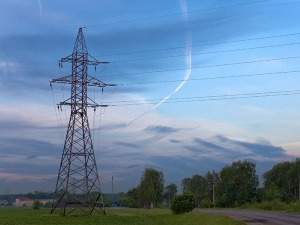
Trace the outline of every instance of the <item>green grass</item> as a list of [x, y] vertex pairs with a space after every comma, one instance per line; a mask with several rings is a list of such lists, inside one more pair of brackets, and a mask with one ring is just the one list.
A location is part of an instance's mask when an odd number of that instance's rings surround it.
[[259, 210], [278, 211], [287, 212], [300, 213], [300, 201], [292, 202], [288, 204], [279, 200], [275, 200], [271, 201], [266, 201], [259, 203], [246, 204], [246, 205], [242, 207], [240, 207], [244, 209]]
[[71, 215], [64, 217], [57, 214], [49, 215], [49, 210], [43, 209], [34, 210], [30, 208], [0, 208], [0, 225], [40, 225], [44, 224], [51, 225], [94, 225], [98, 224], [105, 225], [171, 225], [214, 225], [241, 225], [244, 223], [233, 221], [232, 219], [222, 216], [199, 213], [188, 213], [181, 215], [173, 215], [170, 210], [162, 209], [146, 210], [140, 209], [136, 210], [126, 209], [107, 209], [107, 215], [105, 216], [97, 213], [87, 216], [73, 216]]

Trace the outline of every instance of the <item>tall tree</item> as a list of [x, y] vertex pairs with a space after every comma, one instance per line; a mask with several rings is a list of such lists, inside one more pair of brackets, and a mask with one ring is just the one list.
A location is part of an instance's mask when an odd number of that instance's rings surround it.
[[201, 203], [201, 201], [208, 197], [208, 184], [206, 178], [200, 175], [196, 174], [191, 178], [186, 178], [182, 179], [182, 184], [181, 184], [183, 192], [190, 192], [195, 196], [196, 206], [199, 207], [200, 207]]
[[182, 179], [181, 188], [182, 186], [182, 192], [184, 193], [188, 191], [190, 191], [190, 186], [191, 178], [186, 178]]
[[297, 159], [293, 162], [288, 161], [279, 163], [274, 165], [272, 169], [264, 173], [263, 177], [264, 179], [264, 187], [266, 195], [265, 196], [266, 200], [270, 199], [270, 194], [274, 189], [278, 190], [279, 194], [279, 198], [283, 201], [288, 202], [300, 199], [300, 159]]
[[226, 166], [221, 170], [220, 175], [220, 181], [217, 188], [218, 189], [218, 193], [220, 197], [218, 200], [218, 205], [224, 207], [234, 207], [239, 206], [251, 201], [256, 196], [258, 187], [258, 177], [256, 174], [256, 164], [248, 161], [236, 161], [238, 162], [233, 162], [230, 166]]
[[195, 174], [191, 179], [190, 186], [190, 191], [194, 194], [196, 203], [196, 207], [200, 207], [201, 205], [201, 201], [208, 197], [208, 187], [207, 180], [203, 176]]
[[169, 185], [165, 187], [164, 193], [164, 197], [165, 201], [169, 207], [173, 199], [177, 192], [177, 185], [173, 183], [172, 183], [170, 184]]
[[152, 168], [146, 168], [143, 174], [142, 173], [139, 189], [139, 196], [140, 202], [143, 206], [147, 208], [151, 208], [155, 207], [162, 202], [163, 198], [164, 188], [164, 177], [163, 173], [156, 170]]

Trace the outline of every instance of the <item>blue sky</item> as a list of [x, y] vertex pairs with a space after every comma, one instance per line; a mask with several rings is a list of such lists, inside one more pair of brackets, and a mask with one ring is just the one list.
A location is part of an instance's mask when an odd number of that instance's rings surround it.
[[249, 160], [257, 163], [257, 173], [261, 175], [276, 163], [300, 157], [300, 113], [299, 83], [300, 33], [299, 25], [300, 0], [212, 0], [208, 1], [190, 0], [139, 1], [133, 0], [48, 1], [44, 0], [5, 0], [1, 2], [0, 61], [0, 144], [0, 193], [17, 193], [37, 190], [54, 191], [69, 111], [67, 107], [58, 112], [55, 105], [69, 96], [70, 87], [55, 83], [52, 92], [48, 84], [51, 79], [70, 74], [70, 66], [66, 64], [60, 70], [57, 61], [71, 53], [79, 27], [83, 27], [89, 53], [101, 61], [108, 61], [112, 63], [99, 66], [96, 71], [90, 67], [89, 74], [107, 83], [118, 84], [117, 88], [105, 88], [103, 92], [94, 88], [89, 89], [90, 97], [100, 103], [114, 105], [88, 114], [93, 135], [96, 158], [100, 172], [101, 184], [104, 192], [110, 192], [111, 177], [114, 176], [116, 191], [126, 191], [130, 188], [138, 185], [141, 174], [145, 167], [152, 167], [164, 173], [166, 185], [173, 182], [180, 186], [181, 179], [213, 170], [218, 170], [236, 160]]

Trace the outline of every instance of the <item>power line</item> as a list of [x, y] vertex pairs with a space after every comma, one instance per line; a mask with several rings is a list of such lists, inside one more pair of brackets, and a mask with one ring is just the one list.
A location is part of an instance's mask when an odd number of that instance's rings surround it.
[[184, 14], [190, 14], [199, 13], [207, 11], [222, 9], [236, 7], [248, 5], [261, 3], [271, 1], [269, 0], [259, 0], [261, 1], [257, 1], [244, 3], [235, 4], [224, 6], [210, 8], [197, 10], [185, 12], [181, 12], [177, 13], [163, 15], [151, 17], [142, 18], [132, 19], [121, 21], [113, 22], [109, 23], [105, 23], [96, 25], [85, 26], [84, 28], [92, 28], [104, 26], [120, 24], [126, 23], [130, 23], [140, 21], [151, 20], [158, 19], [166, 17], [176, 16]]
[[[225, 66], [229, 66], [246, 64], [250, 64], [257, 63], [274, 61], [285, 60], [297, 59], [300, 58], [300, 56], [293, 56], [289, 57], [275, 58], [271, 59], [257, 60], [248, 61], [236, 62], [220, 64], [216, 64], [204, 66], [196, 66], [189, 68], [192, 69], [198, 69], [209, 68]], [[179, 71], [185, 70], [188, 68], [177, 68], [175, 69], [169, 69], [152, 71], [148, 71], [132, 73], [122, 74], [115, 75], [103, 76], [101, 77], [112, 77], [129, 76], [136, 75], [149, 74], [166, 72]]]
[[[212, 54], [223, 53], [239, 51], [251, 50], [269, 48], [279, 47], [288, 46], [299, 45], [300, 43], [300, 42], [297, 42], [293, 43], [289, 43], [273, 45], [259, 46], [255, 47], [243, 48], [232, 49], [216, 51], [202, 52], [198, 53], [194, 53], [190, 54], [193, 56], [198, 55]], [[188, 55], [186, 54], [183, 54], [179, 55], [173, 55], [169, 56], [153, 57], [145, 58], [126, 60], [122, 60], [111, 62], [112, 63], [122, 63], [126, 62], [143, 61], [150, 60], [165, 59], [170, 58], [183, 57]]]
[[[240, 78], [247, 77], [262, 76], [275, 75], [279, 75], [293, 73], [299, 73], [300, 71], [300, 70], [293, 70], [291, 71], [284, 71], [274, 72], [262, 73], [246, 74], [234, 75], [226, 76], [208, 77], [195, 78], [191, 78], [187, 81], [195, 81], [212, 80], [221, 79]], [[139, 85], [155, 84], [168, 83], [181, 82], [185, 80], [181, 79], [178, 79], [180, 80], [168, 80], [160, 81], [144, 82], [128, 83], [122, 84], [118, 84], [118, 86], [122, 86]]]
[[[230, 41], [216, 42], [207, 43], [201, 44], [197, 44], [185, 46], [170, 47], [168, 48], [154, 49], [137, 51], [125, 52], [120, 53], [116, 53], [101, 55], [102, 56], [101, 57], [106, 56], [122, 55], [135, 54], [151, 52], [163, 51], [179, 49], [184, 49], [187, 47], [200, 47], [205, 46], [216, 45], [232, 43], [244, 42], [251, 41], [267, 39], [278, 38], [291, 36], [295, 36], [300, 35], [300, 32], [295, 32], [297, 33], [293, 33], [278, 35], [266, 36], [251, 38], [235, 40]], [[95, 57], [100, 57], [99, 55]]]
[[[281, 91], [261, 92], [252, 93], [236, 94], [226, 95], [222, 95], [200, 96], [193, 97], [177, 98], [172, 98], [165, 101], [164, 103], [184, 103], [193, 102], [206, 101], [227, 100], [234, 99], [253, 98], [257, 98], [268, 97], [279, 96], [298, 95], [300, 94], [300, 90], [285, 90]], [[148, 105], [154, 105], [163, 100], [165, 99], [150, 99], [148, 100], [143, 100], [143, 102], [135, 101], [136, 100], [128, 101], [106, 102], [107, 104], [111, 104], [114, 106], [127, 106]]]

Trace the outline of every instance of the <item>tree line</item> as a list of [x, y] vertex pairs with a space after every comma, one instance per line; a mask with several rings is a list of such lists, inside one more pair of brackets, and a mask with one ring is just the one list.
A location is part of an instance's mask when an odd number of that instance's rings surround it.
[[[293, 161], [289, 161], [278, 163], [263, 174], [261, 186], [256, 172], [256, 164], [247, 160], [243, 161], [239, 160], [225, 166], [219, 171], [212, 170], [202, 174], [196, 174], [190, 177], [183, 178], [181, 181], [181, 192], [186, 193], [188, 192], [194, 194], [196, 207], [201, 207], [205, 208], [212, 207], [239, 207], [248, 204], [265, 202], [266, 201], [270, 202], [277, 200], [286, 203], [296, 202], [300, 200], [300, 158]], [[122, 206], [134, 208], [143, 208], [170, 207], [178, 191], [177, 185], [173, 183], [165, 185], [164, 177], [164, 173], [153, 168], [146, 168], [143, 172], [141, 176], [139, 185], [128, 190], [127, 193], [118, 193], [114, 194], [113, 201], [111, 194], [104, 194], [104, 202], [105, 206]], [[32, 199], [53, 199], [53, 192], [47, 192], [35, 191], [34, 193], [11, 195], [0, 195], [0, 203], [11, 205], [15, 200], [21, 196], [26, 196]]]
[[[241, 160], [233, 162], [231, 165], [227, 165], [219, 171], [210, 171], [202, 175], [198, 174], [182, 179], [181, 184], [181, 189], [182, 193], [191, 192], [195, 198], [196, 207], [202, 207], [206, 208], [211, 207], [239, 207], [247, 204], [278, 200], [287, 203], [295, 202], [300, 200], [300, 158], [293, 161], [288, 161], [279, 163], [273, 166], [271, 170], [267, 171], [263, 174], [263, 182], [259, 186], [259, 180], [256, 171], [256, 164], [247, 160], [241, 161]], [[120, 202], [122, 206], [133, 207], [154, 208], [152, 207], [170, 206], [177, 192], [177, 187], [174, 183], [164, 186], [164, 177], [163, 173], [152, 168], [146, 168], [141, 177], [139, 185], [129, 190], [125, 195], [121, 197]]]

